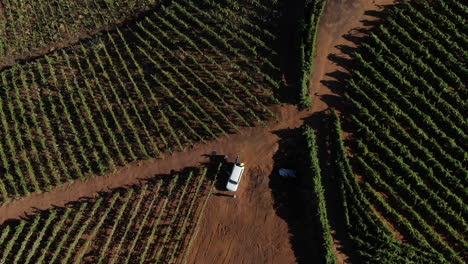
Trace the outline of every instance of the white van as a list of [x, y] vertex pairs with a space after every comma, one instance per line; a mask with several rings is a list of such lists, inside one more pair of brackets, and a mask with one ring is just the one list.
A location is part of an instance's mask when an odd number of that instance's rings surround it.
[[238, 159], [236, 159], [236, 161], [233, 166], [233, 168], [231, 174], [227, 183], [226, 189], [229, 191], [235, 192], [237, 189], [240, 182], [245, 168], [244, 163], [238, 163]]

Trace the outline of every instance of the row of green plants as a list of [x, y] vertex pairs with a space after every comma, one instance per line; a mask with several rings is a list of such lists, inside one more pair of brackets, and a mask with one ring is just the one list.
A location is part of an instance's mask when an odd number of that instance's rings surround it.
[[329, 264], [338, 263], [333, 248], [333, 243], [327, 210], [327, 204], [325, 196], [325, 188], [321, 178], [325, 177], [322, 173], [320, 162], [320, 154], [318, 138], [315, 131], [310, 126], [304, 126], [302, 135], [306, 146], [306, 158], [303, 171], [304, 177], [303, 181], [307, 182], [306, 186], [311, 187], [311, 190], [307, 190], [306, 193], [310, 194], [310, 199], [308, 199], [314, 211], [312, 215], [315, 216], [318, 226], [316, 229], [319, 237], [320, 250], [319, 250], [321, 258], [318, 262], [321, 263], [325, 263]]
[[0, 243], [1, 263], [146, 263], [150, 262], [163, 263], [180, 263], [189, 248], [203, 215], [204, 209], [213, 189], [220, 166], [199, 168], [190, 168], [176, 174], [156, 176], [139, 185], [102, 194], [96, 198], [78, 202], [63, 208], [56, 208], [44, 211], [15, 222], [6, 223], [1, 226]]
[[[405, 1], [389, 9], [381, 25], [376, 27], [351, 55], [353, 68], [345, 83], [343, 120], [352, 133], [346, 142], [342, 139], [342, 129], [339, 117], [333, 110], [327, 123], [332, 125], [320, 129], [327, 130], [329, 142], [321, 143], [329, 148], [329, 154], [320, 151], [325, 157], [313, 154], [317, 168], [330, 174], [331, 180], [324, 184], [325, 193], [338, 193], [339, 205], [333, 207], [327, 199], [323, 207], [335, 211], [336, 218], [332, 226], [327, 218], [321, 218], [321, 225], [328, 225], [336, 234], [334, 238], [347, 245], [340, 250], [354, 263], [466, 263], [468, 207], [465, 202], [468, 197], [465, 184], [468, 176], [466, 159], [467, 155], [466, 136], [466, 85], [463, 81], [467, 77], [466, 52], [462, 47], [466, 46], [465, 24], [459, 22], [466, 9], [466, 5], [450, 1], [438, 1], [433, 5], [425, 1], [416, 0], [411, 2]], [[312, 138], [310, 132], [306, 132], [306, 138]], [[309, 149], [317, 149], [309, 142]], [[321, 256], [328, 257], [327, 249]]]
[[[0, 164], [3, 173], [0, 179], [0, 194], [2, 202], [33, 193], [47, 191], [62, 183], [112, 172], [133, 161], [160, 158], [175, 151], [183, 151], [199, 142], [205, 142], [233, 132], [240, 132], [240, 126], [266, 125], [265, 120], [278, 117], [267, 106], [279, 103], [273, 93], [279, 86], [279, 71], [274, 65], [271, 52], [272, 25], [267, 23], [269, 16], [265, 1], [253, 1], [248, 3], [260, 11], [248, 10], [248, 6], [236, 9], [232, 1], [215, 2], [202, 1], [202, 8], [188, 0], [179, 0], [158, 8], [135, 22], [98, 35], [89, 40], [49, 54], [23, 65], [17, 65], [0, 73]], [[245, 17], [232, 23], [226, 23], [222, 16], [231, 17], [237, 14]], [[264, 25], [254, 23], [259, 20], [265, 20]]]
[[309, 84], [311, 75], [313, 71], [313, 62], [316, 55], [316, 47], [318, 27], [327, 2], [326, 0], [300, 0], [299, 2], [296, 31], [294, 38], [294, 54], [298, 57], [294, 59], [293, 65], [296, 71], [295, 75], [298, 97], [298, 106], [303, 109], [309, 109], [312, 105], [312, 101], [310, 95], [310, 89]]
[[[337, 208], [338, 215], [343, 219], [345, 230], [344, 235], [350, 246], [347, 250], [343, 249], [344, 253], [348, 255], [352, 262], [361, 263], [396, 263], [443, 263], [444, 259], [426, 244], [423, 236], [419, 236], [417, 241], [422, 246], [402, 242], [387, 223], [389, 214], [385, 209], [392, 211], [392, 204], [382, 197], [380, 193], [364, 179], [359, 181], [356, 175], [362, 175], [363, 172], [370, 173], [378, 177], [381, 171], [370, 170], [363, 158], [359, 157], [350, 160], [342, 137], [342, 130], [339, 116], [333, 111], [330, 117], [330, 141], [329, 146], [331, 150], [330, 157], [330, 167], [334, 172], [335, 189], [329, 191], [338, 193], [340, 203]], [[400, 230], [402, 224], [410, 231], [414, 231], [410, 225], [402, 219], [399, 223], [394, 226]]]
[[341, 137], [342, 130], [337, 115], [332, 114], [333, 130], [331, 134], [331, 157], [341, 201], [341, 205], [346, 229], [346, 238], [352, 247], [347, 254], [357, 263], [465, 263], [468, 244], [466, 237], [468, 226], [466, 222], [468, 214], [466, 182], [468, 178], [467, 161], [466, 85], [463, 81], [467, 77], [466, 54], [466, 42], [465, 25], [459, 21], [462, 13], [467, 11], [466, 5], [449, 1], [437, 1], [432, 4], [425, 1], [403, 1], [390, 8], [380, 26], [374, 29], [351, 55], [353, 68], [345, 84], [343, 97], [346, 107], [343, 116], [352, 134], [346, 147]]
[[7, 62], [6, 58], [19, 56], [23, 57], [29, 53], [44, 49], [49, 50], [49, 45], [53, 46], [65, 41], [70, 41], [74, 42], [89, 34], [93, 34], [105, 27], [110, 27], [129, 19], [134, 18], [137, 14], [155, 7], [157, 2], [153, 0], [135, 1], [136, 0], [116, 1], [80, 1], [60, 0], [46, 1], [42, 0], [34, 1], [6, 0], [2, 2], [2, 14], [0, 14], [0, 61]]

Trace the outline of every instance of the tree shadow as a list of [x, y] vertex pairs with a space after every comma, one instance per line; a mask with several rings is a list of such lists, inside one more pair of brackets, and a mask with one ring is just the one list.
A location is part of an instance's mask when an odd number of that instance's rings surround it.
[[[348, 239], [345, 224], [345, 218], [343, 217], [345, 209], [337, 192], [339, 190], [338, 179], [336, 176], [336, 169], [334, 165], [334, 157], [333, 153], [336, 148], [333, 139], [330, 135], [334, 125], [330, 116], [330, 110], [325, 110], [318, 115], [309, 117], [305, 119], [305, 123], [315, 131], [318, 150], [318, 155], [321, 172], [321, 179], [325, 197], [328, 220], [330, 227], [333, 232], [332, 236], [334, 240], [338, 241], [338, 245], [336, 245], [336, 249], [348, 256], [352, 255], [353, 246]], [[348, 124], [341, 122], [342, 130], [346, 131], [349, 129]], [[342, 110], [346, 112], [348, 110]]]
[[[322, 95], [321, 97], [320, 95], [320, 100], [324, 102], [330, 107], [336, 109], [341, 112], [345, 111], [345, 107], [343, 99], [341, 96], [331, 95]], [[334, 81], [329, 81], [332, 82]], [[328, 85], [330, 85], [329, 83]]]
[[[363, 13], [367, 16], [371, 16], [380, 19], [384, 19], [386, 16], [383, 12], [375, 10], [367, 10]], [[378, 6], [383, 8], [385, 8], [384, 9], [389, 7], [389, 5], [380, 5]]]
[[[306, 198], [312, 190], [306, 186], [310, 186], [310, 180], [305, 173], [303, 168], [307, 157], [306, 146], [302, 136], [303, 128], [295, 128], [293, 129], [283, 129], [272, 132], [280, 138], [278, 142], [279, 146], [277, 151], [273, 157], [273, 170], [269, 177], [270, 181], [269, 186], [271, 190], [276, 214], [283, 219], [288, 225], [289, 232], [291, 235], [290, 240], [296, 259], [297, 263], [316, 263], [320, 256], [320, 242], [318, 238], [317, 230], [318, 222], [309, 199]], [[310, 125], [316, 129], [325, 129], [324, 122], [326, 122], [326, 111], [315, 113], [304, 120], [306, 124]], [[280, 168], [285, 168], [294, 170], [296, 174], [296, 178], [280, 176], [278, 172]]]
[[[304, 159], [306, 158], [305, 145], [301, 136], [302, 132], [301, 128], [295, 129], [285, 129], [272, 132], [280, 138], [278, 142], [279, 147], [273, 158], [274, 162], [269, 184], [273, 197], [276, 214], [287, 222], [291, 236], [290, 240], [296, 259], [297, 263], [317, 263], [321, 253], [316, 226], [317, 217], [312, 215], [313, 209], [304, 197], [312, 191], [307, 184], [308, 178], [301, 169], [304, 165]], [[335, 169], [332, 165], [332, 157], [331, 152], [332, 144], [329, 137], [331, 126], [328, 116], [328, 110], [315, 113], [304, 119], [304, 123], [313, 128], [316, 132], [319, 144], [320, 166], [322, 170], [323, 182], [327, 204], [328, 219], [334, 233], [333, 238], [338, 241], [337, 250], [348, 256], [352, 255], [353, 246], [348, 238], [345, 228], [344, 210], [337, 194], [338, 188]], [[338, 53], [329, 54], [327, 58], [344, 69], [326, 73], [330, 80], [320, 80], [322, 84], [328, 87], [335, 95], [322, 95], [318, 98], [330, 107], [342, 113], [349, 113], [353, 109], [342, 99], [347, 90], [347, 82], [355, 65], [351, 55], [359, 50], [359, 46], [375, 28], [381, 23], [381, 19], [386, 16], [386, 11], [389, 6], [384, 6], [384, 11], [367, 10], [364, 14], [377, 18], [376, 20], [361, 20], [362, 26], [370, 26], [370, 28], [359, 27], [353, 28], [346, 34], [341, 36], [353, 44], [347, 45], [337, 45]], [[280, 177], [277, 171], [281, 168], [290, 168], [296, 170], [297, 178], [293, 179]], [[349, 132], [353, 131], [348, 119], [343, 119], [341, 126], [344, 132]]]
[[283, 74], [282, 79], [282, 87], [280, 87], [278, 94], [279, 100], [284, 103], [295, 104], [298, 102], [297, 90], [298, 85], [297, 81], [299, 72], [294, 66], [297, 65], [297, 57], [295, 44], [299, 37], [297, 30], [292, 30], [297, 28], [299, 15], [303, 11], [301, 8], [301, 1], [297, 0], [287, 1], [282, 0], [282, 10], [281, 15], [279, 18], [278, 38], [276, 42], [278, 53], [278, 62], [281, 74]]
[[306, 220], [306, 213], [304, 209], [305, 202], [300, 194], [300, 190], [297, 178], [282, 178], [277, 171], [281, 168], [293, 169], [297, 172], [297, 168], [300, 168], [300, 164], [302, 149], [299, 143], [301, 134], [301, 129], [297, 128], [295, 129], [284, 129], [272, 132], [280, 138], [278, 142], [279, 146], [277, 151], [273, 157], [274, 162], [273, 166], [273, 170], [270, 176], [269, 186], [271, 190], [274, 203], [274, 207], [277, 215], [283, 219], [288, 225], [289, 232], [291, 235], [290, 240], [296, 259], [297, 263], [311, 263], [318, 257], [317, 244], [305, 231], [311, 229], [314, 224]]

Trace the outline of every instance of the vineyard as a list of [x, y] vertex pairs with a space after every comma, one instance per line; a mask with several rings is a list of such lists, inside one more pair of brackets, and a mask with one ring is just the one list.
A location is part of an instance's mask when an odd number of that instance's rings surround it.
[[158, 175], [137, 186], [117, 189], [110, 193], [104, 193], [93, 199], [84, 199], [64, 207], [43, 211], [26, 219], [1, 226], [0, 245], [0, 263], [151, 263], [181, 263], [191, 243], [191, 238], [202, 215], [207, 202], [213, 190], [213, 185], [220, 166], [211, 167], [191, 168], [172, 175]]
[[359, 44], [347, 66], [351, 73], [345, 84], [343, 99], [346, 105], [342, 120], [354, 135], [346, 142], [353, 157], [347, 155], [348, 150], [341, 139], [342, 129], [336, 114], [331, 114], [329, 147], [331, 151], [328, 170], [334, 170], [335, 190], [329, 190], [341, 194], [339, 211], [342, 217], [347, 239], [352, 246], [345, 251], [354, 263], [413, 263], [466, 263], [468, 248], [467, 204], [468, 196], [466, 185], [468, 179], [467, 164], [468, 152], [467, 137], [466, 81], [468, 77], [467, 34], [465, 18], [468, 14], [468, 8], [458, 1], [430, 1], [415, 0], [410, 2], [405, 1], [390, 8], [384, 22]]
[[314, 222], [314, 226], [313, 230], [318, 242], [318, 249], [314, 249], [319, 253], [314, 254], [319, 257], [320, 263], [337, 263], [332, 247], [333, 244], [327, 210], [326, 206], [325, 189], [323, 181], [322, 168], [324, 168], [323, 164], [320, 164], [323, 159], [320, 153], [323, 147], [319, 146], [327, 140], [322, 140], [322, 136], [318, 136], [316, 131], [309, 126], [305, 126], [302, 135], [304, 143], [306, 147], [305, 155], [304, 168], [303, 174], [306, 175], [303, 185], [308, 187], [306, 193], [310, 194], [304, 199], [308, 200], [312, 207], [310, 214], [316, 218], [311, 220]]
[[91, 39], [54, 52], [22, 65], [16, 65], [1, 72], [0, 91], [0, 155], [2, 174], [0, 181], [1, 202], [33, 193], [50, 190], [61, 183], [108, 173], [133, 161], [162, 157], [175, 151], [183, 151], [198, 142], [203, 142], [238, 131], [241, 126], [252, 126], [277, 117], [267, 106], [278, 102], [273, 93], [279, 88], [279, 72], [273, 61], [275, 54], [272, 44], [275, 38], [268, 27], [258, 27], [259, 22], [268, 23], [275, 13], [259, 1], [239, 8], [232, 2], [221, 3], [206, 1], [197, 4], [185, 0], [173, 1], [167, 6], [160, 6], [154, 11], [130, 24], [100, 34]]
[[0, 5], [0, 67], [12, 62], [16, 59], [27, 56], [26, 54], [53, 49], [53, 45], [68, 40], [74, 42], [83, 36], [95, 34], [101, 29], [126, 20], [154, 6], [156, 1], [151, 0], [101, 1], [96, 0], [74, 1], [62, 0], [42, 1], [1, 0]]
[[[0, 0], [0, 217], [0, 250], [0, 264], [13, 263], [234, 263], [396, 263], [468, 263], [468, 108], [467, 104], [468, 56], [468, 4], [457, 0], [346, 1], [336, 0], [123, 0], [50, 0]], [[232, 166], [231, 158], [239, 155], [246, 168], [238, 192], [224, 192]]]

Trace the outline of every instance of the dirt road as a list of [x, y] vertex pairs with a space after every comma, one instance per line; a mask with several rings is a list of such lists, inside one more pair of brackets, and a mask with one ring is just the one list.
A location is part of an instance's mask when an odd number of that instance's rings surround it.
[[213, 141], [205, 144], [203, 143], [198, 144], [184, 152], [177, 152], [162, 159], [157, 159], [141, 162], [137, 164], [132, 164], [118, 170], [117, 174], [106, 175], [88, 179], [84, 181], [78, 180], [68, 183], [56, 188], [53, 192], [49, 192], [38, 194], [33, 194], [27, 197], [4, 204], [0, 208], [0, 224], [9, 219], [18, 218], [27, 214], [33, 213], [36, 209], [44, 210], [55, 206], [64, 206], [67, 202], [79, 200], [82, 197], [92, 197], [101, 191], [107, 191], [107, 190], [137, 183], [142, 179], [150, 177], [157, 174], [168, 174], [173, 170], [177, 171], [187, 167], [197, 166], [209, 160], [203, 155], [209, 154], [215, 151], [219, 153], [238, 154], [248, 161], [252, 164], [258, 163], [262, 154], [273, 153], [276, 139], [271, 136], [271, 131], [301, 124], [301, 117], [305, 117], [307, 113], [298, 113], [294, 106], [290, 105], [274, 109], [281, 121], [282, 122], [270, 121], [267, 127], [262, 127], [244, 128], [242, 134], [231, 135], [228, 137], [222, 137], [217, 141]]
[[[297, 263], [297, 257], [291, 245], [291, 233], [288, 233], [288, 224], [276, 214], [271, 190], [269, 186], [269, 179], [273, 165], [273, 155], [278, 147], [278, 137], [272, 133], [261, 134], [258, 140], [250, 141], [256, 145], [247, 147], [242, 154], [253, 166], [247, 173], [237, 199], [222, 197], [214, 197], [210, 200], [197, 237], [193, 244], [187, 263], [192, 264], [229, 264], [234, 263], [257, 264], [280, 264]], [[336, 82], [336, 77], [333, 73], [339, 71], [347, 72], [327, 57], [331, 54], [347, 57], [338, 47], [341, 45], [355, 47], [354, 43], [345, 39], [343, 35], [351, 33], [357, 37], [360, 33], [353, 29], [370, 27], [363, 25], [363, 20], [373, 21], [379, 19], [373, 16], [364, 14], [368, 11], [382, 11], [381, 5], [392, 4], [391, 0], [329, 0], [318, 31], [317, 54], [314, 64], [314, 72], [311, 79], [311, 93], [314, 103], [312, 111], [295, 116], [294, 110], [284, 116], [292, 116], [297, 122], [282, 119], [281, 122], [287, 122], [292, 125], [278, 125], [275, 129], [299, 126], [302, 123], [298, 119], [316, 112], [320, 112], [330, 107], [340, 108], [340, 102], [331, 84]], [[340, 263], [344, 263], [346, 257], [339, 249], [342, 245], [340, 240], [335, 239], [335, 251]], [[300, 241], [300, 243], [314, 243], [312, 237], [310, 241]]]
[[369, 29], [373, 25], [372, 21], [379, 20], [372, 11], [382, 11], [384, 6], [392, 4], [394, 0], [329, 0], [321, 21], [318, 32], [316, 56], [314, 63], [314, 71], [310, 82], [311, 90], [311, 95], [314, 101], [313, 112], [321, 111], [329, 106], [335, 107], [340, 111], [340, 105], [339, 101], [336, 97], [336, 91], [331, 91], [335, 88], [338, 89], [341, 87], [335, 87], [336, 80], [342, 77], [340, 72], [347, 72], [347, 70], [333, 62], [329, 57], [330, 55], [342, 58], [350, 58], [347, 54], [342, 51], [341, 47], [354, 47], [357, 45], [343, 36], [348, 34], [357, 37], [365, 35], [358, 29]]

